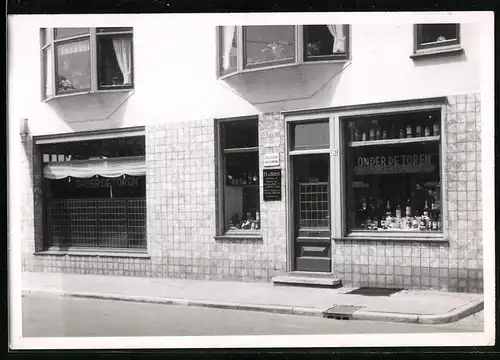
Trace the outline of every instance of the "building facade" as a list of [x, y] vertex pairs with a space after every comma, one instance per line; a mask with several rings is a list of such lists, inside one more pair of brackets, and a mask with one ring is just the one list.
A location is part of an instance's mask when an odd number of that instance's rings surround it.
[[480, 61], [482, 28], [480, 23], [352, 24], [218, 26], [214, 24], [168, 24], [156, 18], [146, 22], [90, 27], [80, 18], [79, 27], [32, 24], [21, 16], [10, 23], [10, 39], [10, 121], [25, 119], [19, 140], [19, 184], [21, 191], [22, 271], [267, 282], [282, 274], [305, 274], [338, 278], [344, 285], [482, 292], [483, 288]]

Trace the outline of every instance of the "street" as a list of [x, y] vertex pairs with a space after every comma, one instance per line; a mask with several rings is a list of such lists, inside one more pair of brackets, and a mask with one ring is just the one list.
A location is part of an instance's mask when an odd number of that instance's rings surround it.
[[179, 336], [244, 335], [327, 334], [366, 333], [404, 333], [461, 332], [482, 331], [482, 312], [455, 323], [443, 325], [425, 325], [401, 323], [389, 323], [365, 321], [343, 321], [316, 317], [274, 314], [259, 312], [228, 310], [205, 308], [136, 303], [130, 302], [61, 297], [54, 295], [30, 295], [23, 298], [23, 337], [94, 337], [109, 336], [113, 337], [126, 336]]

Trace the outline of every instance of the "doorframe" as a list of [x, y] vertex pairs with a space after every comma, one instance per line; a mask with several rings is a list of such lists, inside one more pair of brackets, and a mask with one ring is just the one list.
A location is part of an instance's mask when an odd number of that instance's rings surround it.
[[[304, 114], [300, 115], [291, 115], [285, 116], [285, 168], [287, 169], [286, 178], [287, 185], [286, 188], [286, 211], [287, 227], [286, 231], [287, 243], [287, 260], [286, 271], [291, 272], [295, 271], [295, 267], [294, 224], [295, 220], [294, 215], [295, 202], [294, 195], [295, 190], [294, 175], [293, 156], [320, 154], [329, 154], [330, 164], [330, 182], [329, 186], [330, 196], [330, 201], [335, 199], [332, 187], [335, 181], [340, 174], [337, 175], [338, 159], [334, 159], [333, 153], [334, 145], [339, 143], [333, 138], [338, 135], [338, 131], [335, 131], [335, 117], [330, 114]], [[291, 144], [290, 129], [293, 124], [299, 122], [315, 122], [318, 121], [328, 121], [329, 127], [329, 147], [320, 149], [291, 150]], [[330, 246], [332, 266], [330, 272], [325, 272], [325, 274], [333, 273], [334, 269], [333, 265], [334, 255], [333, 231], [337, 226], [338, 221], [333, 214], [341, 204], [335, 205], [331, 201], [330, 208], [330, 236], [331, 242]]]

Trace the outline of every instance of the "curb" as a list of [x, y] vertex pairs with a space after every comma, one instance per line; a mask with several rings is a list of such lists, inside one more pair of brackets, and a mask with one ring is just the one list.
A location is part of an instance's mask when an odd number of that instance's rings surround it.
[[[199, 307], [251, 311], [284, 314], [310, 316], [326, 317], [325, 310], [315, 308], [286, 306], [280, 305], [266, 305], [208, 301], [202, 300], [192, 300], [181, 298], [167, 298], [110, 294], [102, 293], [80, 292], [71, 292], [49, 289], [22, 289], [22, 296], [40, 293], [56, 295], [66, 297], [124, 301], [131, 302]], [[388, 322], [430, 324], [443, 324], [455, 322], [484, 309], [484, 299], [475, 300], [443, 314], [427, 315], [384, 312], [361, 310], [354, 311], [349, 317], [353, 320], [358, 320]]]
[[158, 304], [199, 307], [238, 310], [265, 312], [272, 313], [323, 317], [323, 310], [315, 308], [297, 307], [278, 305], [269, 305], [249, 304], [222, 302], [217, 302], [201, 300], [192, 300], [180, 298], [165, 298], [141, 296], [118, 295], [114, 294], [83, 292], [70, 292], [48, 289], [22, 289], [22, 296], [40, 293], [63, 296], [64, 297], [83, 298], [105, 300], [115, 300], [132, 302]]

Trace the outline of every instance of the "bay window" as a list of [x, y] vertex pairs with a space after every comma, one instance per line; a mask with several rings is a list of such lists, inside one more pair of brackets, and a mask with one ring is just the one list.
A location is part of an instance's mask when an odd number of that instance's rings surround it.
[[345, 156], [345, 165], [346, 177], [345, 187], [347, 215], [347, 233], [357, 233], [390, 232], [397, 235], [408, 234], [438, 233], [442, 231], [440, 158], [441, 154], [440, 111], [427, 111], [423, 112], [375, 116], [346, 119], [344, 123], [344, 133], [347, 138]]
[[220, 233], [230, 234], [258, 232], [260, 226], [259, 166], [258, 137], [258, 119], [242, 119], [241, 120], [221, 121], [219, 125], [220, 150], [220, 185], [219, 190], [220, 196]]
[[48, 99], [56, 96], [74, 93], [94, 92], [99, 90], [128, 89], [133, 87], [133, 53], [132, 28], [126, 27], [111, 27], [107, 28], [41, 28], [42, 61], [43, 65], [43, 98]]
[[331, 25], [277, 25], [255, 26], [218, 26], [218, 76], [224, 76], [243, 71], [285, 65], [289, 65], [321, 61], [344, 60], [349, 59], [349, 25], [333, 24]]

